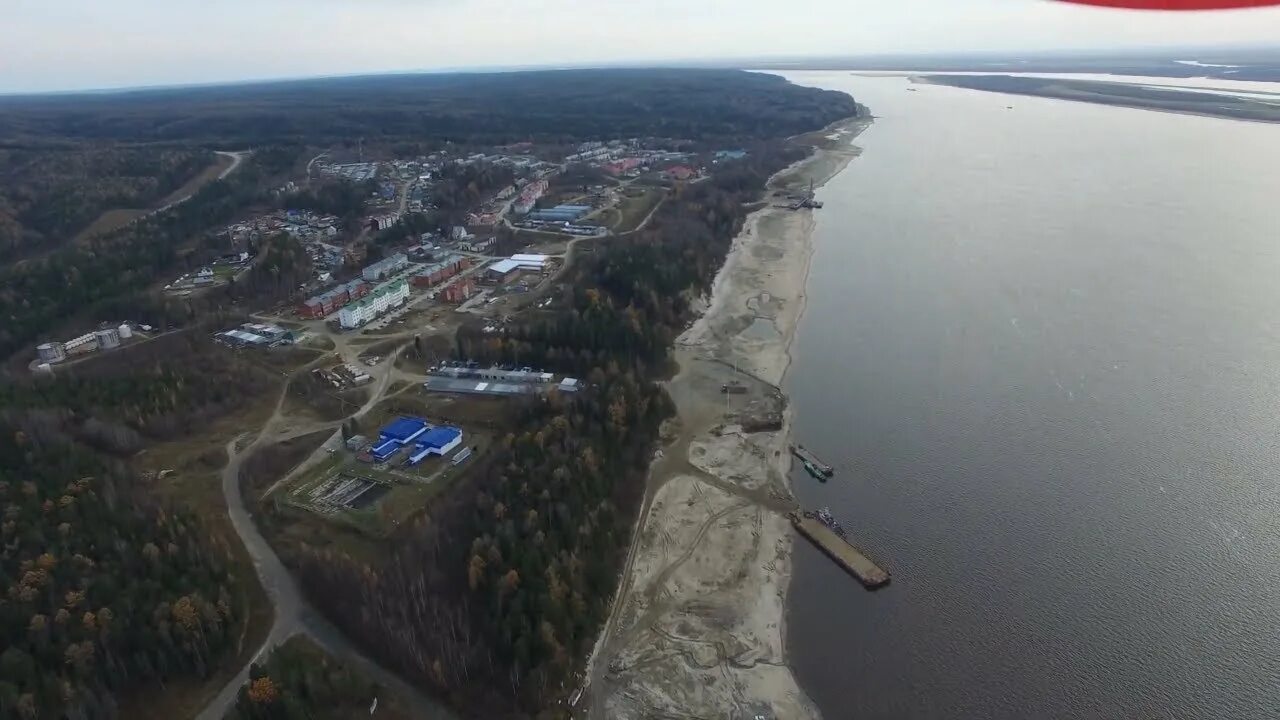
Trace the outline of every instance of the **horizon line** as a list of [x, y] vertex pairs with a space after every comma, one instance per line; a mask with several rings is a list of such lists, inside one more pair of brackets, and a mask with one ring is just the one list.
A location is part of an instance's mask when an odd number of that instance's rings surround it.
[[652, 60], [623, 60], [602, 62], [480, 65], [425, 68], [410, 68], [279, 76], [266, 76], [183, 82], [164, 82], [151, 84], [94, 86], [49, 90], [0, 90], [0, 98], [122, 94], [141, 92], [273, 84], [313, 80], [324, 80], [405, 75], [494, 74], [572, 70], [613, 69], [769, 69], [769, 62], [788, 64], [846, 62], [863, 60], [947, 58], [951, 59], [1004, 57], [1012, 59], [1043, 58], [1116, 54], [1126, 55], [1138, 53], [1271, 50], [1280, 52], [1280, 43], [1246, 43], [1218, 45], [1169, 45], [1123, 46], [1108, 48], [1067, 48], [999, 51], [985, 50], [895, 52], [852, 54], [770, 55]]

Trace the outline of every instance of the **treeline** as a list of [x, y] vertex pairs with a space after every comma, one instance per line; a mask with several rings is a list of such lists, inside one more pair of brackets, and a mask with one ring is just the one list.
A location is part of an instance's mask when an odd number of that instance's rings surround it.
[[242, 609], [236, 606], [226, 565], [228, 549], [208, 543], [208, 534], [194, 517], [158, 508], [136, 489], [123, 466], [11, 417], [0, 420], [0, 501], [5, 508], [0, 528], [0, 581], [5, 589], [0, 614], [0, 719], [54, 718], [114, 719], [120, 695], [181, 679], [205, 678], [235, 643], [243, 625]]
[[347, 229], [351, 229], [363, 214], [370, 195], [377, 190], [377, 183], [372, 180], [356, 183], [344, 180], [332, 181], [285, 196], [282, 204], [285, 209], [309, 210], [322, 214], [332, 215], [341, 219]]
[[816, 129], [855, 112], [849, 95], [793, 85], [779, 76], [733, 70], [691, 69], [611, 69], [522, 72], [368, 76], [87, 95], [0, 98], [0, 138], [63, 138], [102, 140], [215, 142], [238, 146], [293, 142], [324, 146], [355, 138], [392, 143], [426, 139], [433, 145], [444, 142], [491, 145], [529, 140], [550, 144], [630, 137], [713, 139], [729, 143], [754, 139], [784, 137]]
[[537, 713], [572, 690], [572, 674], [589, 650], [607, 612], [661, 423], [674, 408], [655, 380], [666, 370], [672, 339], [692, 318], [690, 299], [706, 292], [746, 214], [743, 202], [756, 199], [769, 175], [804, 154], [800, 149], [763, 148], [739, 164], [726, 164], [722, 176], [678, 190], [646, 231], [612, 240], [574, 269], [561, 301], [548, 315], [518, 323], [498, 338], [462, 331], [457, 338], [459, 356], [493, 363], [530, 364], [581, 375], [587, 386], [575, 396], [553, 396], [524, 407], [511, 432], [472, 482], [462, 486], [414, 526], [388, 561], [375, 568], [327, 551], [305, 551], [292, 558], [313, 600], [373, 653], [412, 678], [424, 678], [444, 695], [493, 716], [511, 712]]
[[226, 720], [338, 720], [369, 715], [373, 701], [378, 697], [379, 687], [357, 672], [334, 660], [302, 638], [295, 637], [274, 650], [263, 664], [252, 664], [249, 679], [241, 689], [234, 707], [224, 716]]
[[131, 317], [130, 307], [155, 308], [155, 302], [145, 299], [147, 288], [181, 267], [187, 241], [216, 225], [228, 222], [246, 207], [265, 200], [273, 179], [289, 167], [297, 156], [296, 147], [257, 151], [246, 165], [222, 181], [210, 183], [183, 204], [77, 246], [65, 248], [44, 258], [0, 269], [0, 356], [7, 356], [79, 314], [92, 317]]
[[231, 281], [225, 289], [225, 293], [233, 300], [252, 299], [259, 301], [278, 301], [288, 299], [297, 294], [300, 285], [312, 279], [314, 270], [310, 257], [301, 242], [289, 235], [282, 233], [266, 237], [259, 242], [256, 249], [257, 255], [253, 265], [246, 273]]
[[203, 335], [184, 332], [162, 337], [131, 348], [116, 351], [80, 364], [58, 369], [56, 376], [15, 378], [0, 383], [0, 409], [22, 413], [28, 423], [38, 423], [49, 432], [57, 432], [111, 454], [126, 456], [139, 450], [146, 439], [165, 440], [188, 434], [218, 417], [241, 408], [276, 385], [277, 379], [236, 353], [217, 345]]
[[0, 260], [12, 259], [28, 252], [49, 249], [70, 240], [108, 209], [144, 209], [176, 190], [213, 162], [213, 153], [196, 148], [140, 146], [88, 146], [60, 144], [30, 148], [16, 147], [0, 150]]
[[660, 422], [672, 409], [661, 389], [615, 367], [591, 374], [591, 386], [577, 397], [552, 397], [524, 410], [516, 432], [506, 438], [474, 479], [411, 529], [386, 564], [373, 568], [329, 551], [304, 550], [291, 559], [314, 602], [374, 654], [412, 678], [424, 678], [434, 689], [485, 716], [507, 713], [517, 703], [530, 711], [542, 706], [558, 693], [605, 617], [618, 566], [643, 489], [643, 477]]

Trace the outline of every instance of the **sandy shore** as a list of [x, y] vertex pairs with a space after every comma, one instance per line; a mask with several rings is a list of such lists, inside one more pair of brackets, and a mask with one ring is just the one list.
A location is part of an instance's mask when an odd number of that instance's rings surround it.
[[[800, 689], [785, 662], [783, 618], [793, 535], [784, 514], [795, 506], [788, 486], [790, 414], [779, 388], [790, 362], [790, 346], [803, 310], [815, 219], [813, 211], [791, 211], [771, 206], [751, 214], [718, 275], [706, 311], [675, 343], [680, 370], [667, 387], [677, 405], [677, 416], [665, 430], [665, 443], [652, 467], [649, 488], [617, 600], [590, 663], [585, 705], [591, 717], [628, 718], [818, 717], [817, 710]], [[771, 179], [770, 190], [820, 186], [844, 169], [859, 151], [851, 142], [871, 121], [863, 119], [838, 124], [823, 131], [817, 152]], [[735, 380], [747, 386], [744, 394], [722, 394], [721, 384]], [[748, 433], [763, 424], [774, 429]]]

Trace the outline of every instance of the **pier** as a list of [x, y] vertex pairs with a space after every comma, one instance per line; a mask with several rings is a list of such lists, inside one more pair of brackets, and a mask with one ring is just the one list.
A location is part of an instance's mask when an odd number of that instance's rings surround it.
[[814, 517], [794, 512], [788, 516], [796, 530], [810, 541], [849, 573], [853, 575], [870, 591], [888, 584], [890, 577], [888, 572], [877, 565], [830, 528]]
[[816, 470], [822, 475], [826, 477], [831, 477], [834, 473], [833, 467], [823, 462], [815, 455], [801, 445], [790, 445], [792, 454], [806, 464], [806, 467], [811, 467]]

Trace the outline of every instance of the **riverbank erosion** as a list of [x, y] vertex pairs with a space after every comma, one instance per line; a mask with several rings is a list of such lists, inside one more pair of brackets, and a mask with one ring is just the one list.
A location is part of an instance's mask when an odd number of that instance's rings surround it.
[[676, 342], [675, 358], [681, 368], [667, 387], [678, 412], [664, 429], [664, 446], [651, 468], [649, 486], [614, 607], [589, 666], [590, 716], [611, 718], [763, 716], [785, 718], [817, 717], [817, 712], [797, 684], [785, 662], [783, 617], [793, 538], [786, 513], [795, 507], [788, 485], [790, 416], [779, 388], [790, 361], [789, 348], [803, 308], [815, 218], [812, 211], [780, 208], [774, 199], [822, 185], [846, 167], [859, 151], [851, 142], [870, 122], [866, 114], [814, 134], [815, 153], [771, 178], [764, 208], [751, 214], [725, 260], [704, 313]]

